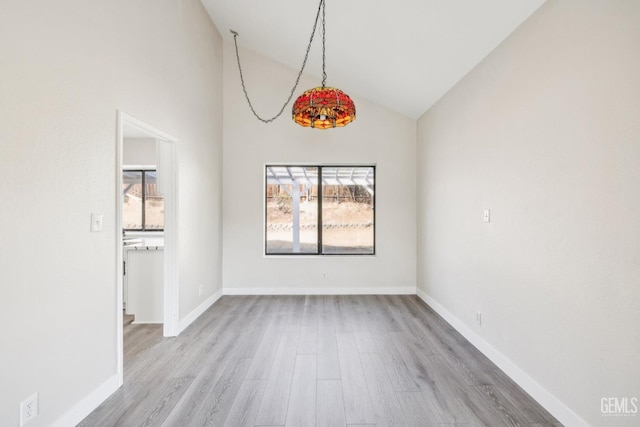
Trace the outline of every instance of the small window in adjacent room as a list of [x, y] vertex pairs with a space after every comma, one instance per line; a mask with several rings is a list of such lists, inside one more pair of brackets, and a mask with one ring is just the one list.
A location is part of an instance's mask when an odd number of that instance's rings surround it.
[[375, 166], [297, 166], [267, 165], [265, 172], [266, 181], [265, 198], [265, 254], [270, 255], [375, 255]]
[[154, 170], [123, 170], [123, 195], [124, 199], [123, 208], [123, 228], [127, 231], [162, 231], [164, 227], [164, 197], [158, 193], [157, 184], [157, 172]]

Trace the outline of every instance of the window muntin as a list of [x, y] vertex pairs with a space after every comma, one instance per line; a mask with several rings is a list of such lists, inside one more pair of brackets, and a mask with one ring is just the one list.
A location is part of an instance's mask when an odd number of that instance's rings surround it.
[[158, 193], [157, 182], [157, 172], [154, 170], [123, 170], [123, 228], [127, 231], [162, 231], [164, 227], [164, 197]]
[[375, 166], [297, 166], [267, 165], [265, 169], [266, 179], [265, 200], [265, 255], [375, 255]]

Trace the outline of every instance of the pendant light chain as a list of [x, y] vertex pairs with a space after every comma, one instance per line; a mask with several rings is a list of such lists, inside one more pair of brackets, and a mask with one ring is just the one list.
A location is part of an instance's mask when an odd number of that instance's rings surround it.
[[306, 65], [310, 50], [315, 35], [321, 9], [323, 13], [322, 25], [323, 41], [323, 87], [325, 86], [326, 78], [326, 74], [324, 69], [325, 51], [324, 45], [325, 39], [325, 25], [324, 0], [320, 0], [313, 28], [301, 68], [298, 74], [293, 87], [286, 101], [278, 113], [274, 117], [267, 119], [261, 117], [255, 110], [250, 99], [246, 88], [240, 61], [237, 42], [238, 32], [231, 30], [232, 35], [233, 33], [235, 49], [242, 87], [245, 97], [254, 116], [264, 123], [269, 123], [277, 119], [282, 113], [293, 97], [299, 83], [302, 74]]
[[323, 79], [322, 80], [322, 88], [326, 87], [326, 82], [327, 76], [325, 68], [326, 56], [325, 41], [326, 43], [325, 32], [325, 1], [321, 0], [322, 8], [322, 75]]

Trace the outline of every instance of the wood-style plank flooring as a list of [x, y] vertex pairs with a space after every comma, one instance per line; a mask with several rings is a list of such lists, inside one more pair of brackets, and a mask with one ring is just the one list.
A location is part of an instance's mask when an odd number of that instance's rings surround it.
[[548, 413], [431, 309], [415, 296], [224, 296], [177, 338], [163, 338], [160, 325], [126, 325], [124, 333], [125, 347], [125, 384], [79, 425], [85, 427], [108, 426], [213, 426], [290, 426], [294, 427], [373, 426], [517, 426], [556, 427], [561, 425]]

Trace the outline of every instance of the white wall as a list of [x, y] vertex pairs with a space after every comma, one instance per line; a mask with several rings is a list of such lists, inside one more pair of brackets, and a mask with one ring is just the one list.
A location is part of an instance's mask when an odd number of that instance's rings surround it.
[[157, 164], [156, 143], [155, 138], [124, 138], [123, 143], [123, 166], [132, 165], [154, 166]]
[[[377, 106], [342, 88], [355, 100], [358, 119], [344, 128], [321, 130], [300, 127], [291, 120], [291, 104], [277, 121], [267, 124], [260, 123], [252, 114], [246, 102], [241, 88], [233, 44], [227, 42], [224, 49], [224, 278], [225, 292], [290, 293], [324, 292], [331, 293], [358, 292], [415, 292], [415, 154], [416, 126], [415, 121]], [[376, 171], [376, 257], [264, 257], [264, 166], [268, 163], [376, 163]], [[242, 65], [249, 93], [256, 109], [266, 116], [275, 114], [284, 102], [295, 80], [297, 72], [267, 59], [263, 56], [241, 48]], [[295, 96], [320, 84], [319, 80], [303, 76]], [[329, 75], [328, 84], [340, 87]], [[322, 272], [327, 272], [329, 278], [323, 279]]]
[[[640, 397], [640, 200], [640, 54], [640, 1], [564, 1], [550, 0], [418, 121], [418, 287], [565, 405], [578, 416], [565, 418], [574, 426], [582, 418], [594, 426], [636, 426], [640, 417], [603, 417], [600, 412], [601, 397]], [[491, 223], [483, 223], [484, 208], [491, 208]], [[476, 310], [484, 314], [481, 328], [475, 324]]]
[[[19, 402], [36, 391], [40, 395], [40, 414], [29, 427], [50, 426], [58, 420], [72, 420], [69, 410], [116, 374], [116, 250], [115, 205], [120, 190], [116, 188], [116, 109], [120, 109], [179, 139], [180, 284], [181, 294], [180, 317], [186, 316], [221, 287], [221, 227], [222, 45], [220, 36], [198, 0], [159, 2], [151, 0], [103, 0], [17, 1], [0, 2], [0, 227], [0, 320], [1, 324], [0, 419], [3, 426], [18, 426]], [[104, 232], [90, 234], [90, 213], [104, 213]], [[198, 297], [198, 285], [205, 285], [205, 294]]]

